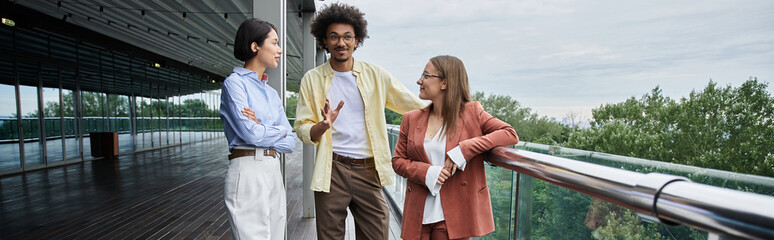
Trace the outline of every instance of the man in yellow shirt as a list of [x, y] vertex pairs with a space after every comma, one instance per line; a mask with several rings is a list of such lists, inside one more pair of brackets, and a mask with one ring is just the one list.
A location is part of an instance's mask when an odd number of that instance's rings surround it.
[[[311, 187], [315, 194], [318, 239], [343, 239], [348, 206], [354, 217], [357, 239], [387, 239], [389, 235], [389, 212], [380, 187], [394, 183], [394, 173], [392, 169], [384, 111], [385, 107], [401, 114], [426, 105], [381, 67], [354, 59], [351, 54], [367, 39], [366, 21], [358, 8], [342, 4], [332, 4], [320, 11], [311, 24], [311, 31], [320, 46], [332, 55], [326, 63], [307, 72], [301, 80], [295, 126], [299, 138], [306, 143], [318, 145]], [[331, 108], [331, 103], [337, 104], [335, 109]]]

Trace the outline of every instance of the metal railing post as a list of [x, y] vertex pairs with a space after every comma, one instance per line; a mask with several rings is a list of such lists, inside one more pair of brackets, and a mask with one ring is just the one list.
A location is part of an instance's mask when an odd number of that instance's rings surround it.
[[304, 144], [303, 149], [303, 185], [302, 189], [303, 195], [303, 218], [315, 218], [315, 210], [314, 193], [310, 188], [314, 165], [315, 161], [316, 147], [310, 144]]

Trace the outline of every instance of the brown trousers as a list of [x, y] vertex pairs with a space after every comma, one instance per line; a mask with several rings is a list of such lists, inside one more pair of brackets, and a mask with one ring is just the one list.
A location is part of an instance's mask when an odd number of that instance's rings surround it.
[[[422, 225], [420, 240], [449, 240], [447, 228], [445, 221], [440, 221], [440, 222]], [[471, 238], [462, 238], [459, 240], [467, 240]]]
[[334, 160], [332, 165], [330, 193], [314, 192], [316, 211], [317, 240], [340, 240], [345, 238], [345, 223], [348, 206], [354, 218], [356, 239], [362, 239], [375, 240], [380, 239], [387, 240], [389, 236], [389, 210], [383, 197], [381, 185], [377, 172], [373, 163], [355, 165], [339, 162]]

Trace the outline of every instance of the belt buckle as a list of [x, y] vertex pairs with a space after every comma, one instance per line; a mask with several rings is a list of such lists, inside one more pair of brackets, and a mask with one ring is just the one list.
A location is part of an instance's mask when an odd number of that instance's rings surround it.
[[263, 149], [263, 156], [267, 156], [276, 157], [276, 151], [275, 151], [272, 149]]
[[358, 166], [366, 164], [365, 163], [364, 159], [362, 162], [358, 163], [357, 161], [361, 159], [349, 158], [350, 165], [354, 166]]

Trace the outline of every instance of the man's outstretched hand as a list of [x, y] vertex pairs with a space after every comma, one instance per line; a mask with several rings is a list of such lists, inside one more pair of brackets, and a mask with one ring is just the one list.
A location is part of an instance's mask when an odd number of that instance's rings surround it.
[[324, 107], [320, 109], [323, 119], [324, 120], [314, 125], [310, 131], [310, 137], [312, 141], [317, 142], [326, 130], [330, 128], [337, 118], [340, 110], [344, 104], [344, 100], [340, 101], [336, 109], [332, 111], [330, 107], [329, 99], [326, 99], [325, 102]]
[[330, 99], [326, 99], [325, 102], [324, 108], [320, 108], [323, 119], [324, 124], [328, 127], [325, 129], [330, 128], [330, 127], [336, 119], [338, 115], [340, 110], [343, 106], [344, 104], [344, 100], [340, 101], [336, 109], [335, 110], [331, 110], [329, 100]]

